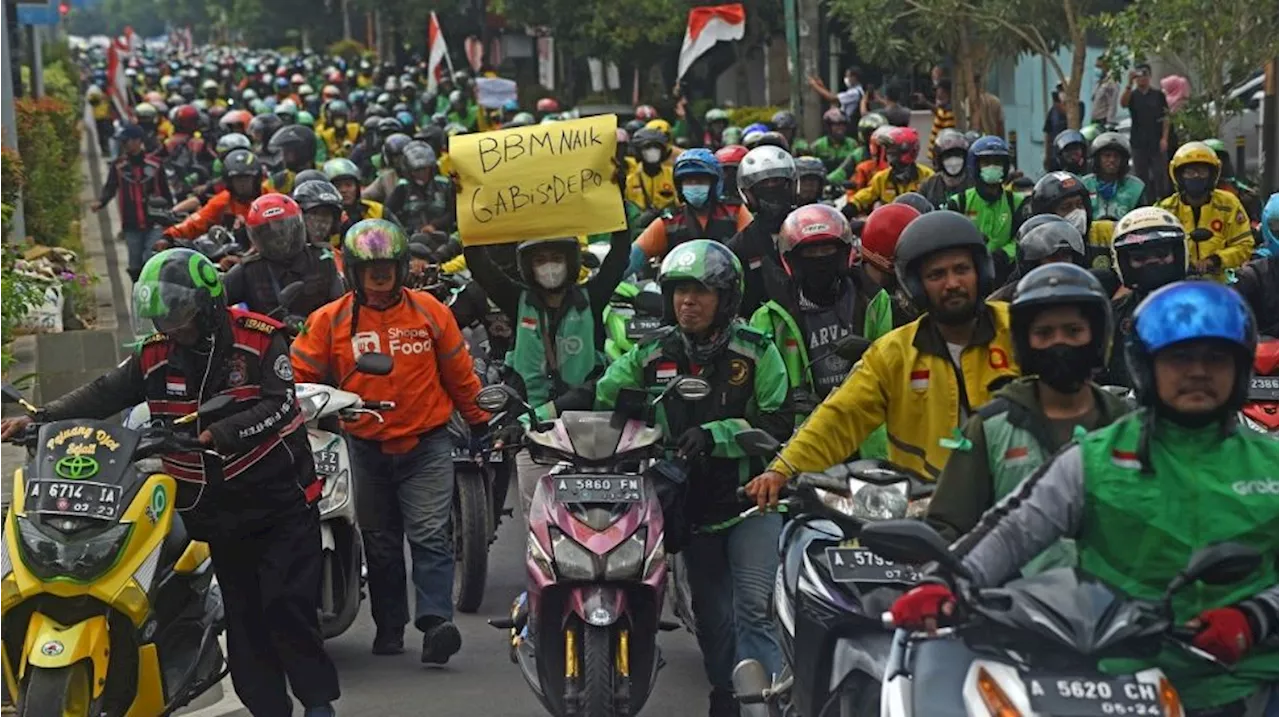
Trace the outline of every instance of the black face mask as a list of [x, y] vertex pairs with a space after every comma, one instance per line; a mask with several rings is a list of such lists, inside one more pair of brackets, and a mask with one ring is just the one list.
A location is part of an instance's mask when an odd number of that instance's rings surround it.
[[755, 219], [772, 233], [776, 233], [780, 228], [786, 217], [794, 207], [790, 197], [790, 191], [768, 191], [755, 193]]
[[818, 304], [826, 306], [834, 303], [840, 297], [843, 287], [842, 281], [847, 272], [838, 255], [817, 258], [796, 257], [790, 260], [795, 272], [797, 281], [805, 297]]
[[1181, 189], [1183, 193], [1190, 197], [1196, 198], [1205, 196], [1209, 193], [1210, 185], [1210, 180], [1203, 178], [1188, 178], [1181, 181]]
[[1071, 346], [1063, 344], [1055, 344], [1046, 349], [1037, 349], [1029, 350], [1023, 366], [1024, 373], [1030, 375], [1038, 375], [1039, 379], [1051, 388], [1061, 393], [1072, 393], [1079, 390], [1092, 375], [1095, 361], [1095, 349], [1091, 342], [1080, 346]]

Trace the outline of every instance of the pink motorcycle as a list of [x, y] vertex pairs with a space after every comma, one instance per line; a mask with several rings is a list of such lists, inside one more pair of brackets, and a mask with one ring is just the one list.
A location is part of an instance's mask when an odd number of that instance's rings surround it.
[[672, 380], [660, 396], [651, 400], [647, 392], [624, 390], [613, 412], [566, 411], [553, 422], [539, 422], [516, 392], [503, 384], [482, 389], [476, 403], [490, 412], [522, 408], [531, 418], [526, 444], [535, 461], [552, 466], [537, 487], [532, 505], [526, 564], [528, 574], [527, 623], [523, 601], [518, 599], [511, 619], [491, 621], [493, 626], [511, 630], [512, 656], [533, 692], [551, 715], [597, 717], [638, 714], [656, 682], [659, 660], [656, 637], [659, 630], [676, 628], [661, 621], [667, 576], [662, 507], [654, 483], [645, 474], [645, 468], [662, 457], [662, 429], [653, 425], [654, 407], [671, 396], [696, 402], [710, 394], [710, 385], [702, 378], [682, 377]]

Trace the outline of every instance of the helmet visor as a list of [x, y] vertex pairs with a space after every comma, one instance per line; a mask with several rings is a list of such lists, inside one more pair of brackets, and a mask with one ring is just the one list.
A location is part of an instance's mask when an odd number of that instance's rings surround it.
[[250, 227], [248, 233], [251, 241], [263, 257], [271, 261], [285, 260], [293, 256], [303, 248], [306, 235], [306, 229], [302, 216], [295, 215], [270, 221], [261, 225]]
[[154, 332], [167, 333], [192, 323], [199, 311], [201, 291], [195, 288], [157, 279], [143, 279], [135, 283], [133, 291], [133, 312], [134, 334], [139, 337], [148, 336]]

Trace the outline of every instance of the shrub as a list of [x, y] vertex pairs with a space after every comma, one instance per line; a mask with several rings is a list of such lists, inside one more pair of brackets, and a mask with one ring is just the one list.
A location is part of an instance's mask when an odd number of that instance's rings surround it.
[[78, 215], [78, 198], [81, 179], [79, 171], [79, 137], [76, 111], [66, 103], [50, 96], [37, 100], [25, 98], [16, 102], [19, 145], [26, 177], [23, 197], [27, 232], [38, 242], [47, 245], [58, 245], [65, 239]]
[[775, 113], [786, 108], [779, 106], [758, 106], [754, 107], [742, 107], [729, 110], [732, 125], [743, 128], [757, 122], [768, 124]]
[[328, 56], [341, 56], [349, 65], [357, 62], [365, 51], [364, 46], [356, 40], [346, 39], [342, 39], [330, 44], [327, 49]]
[[[0, 339], [4, 340], [0, 352], [0, 370], [7, 370], [13, 361], [10, 351], [9, 345], [15, 336], [16, 329], [23, 318], [44, 299], [45, 284], [29, 276], [14, 271], [14, 264], [19, 255], [18, 249], [14, 246], [6, 244], [0, 252]], [[10, 211], [4, 211], [6, 225]], [[5, 210], [12, 209], [6, 205]]]
[[60, 62], [45, 65], [44, 80], [46, 95], [64, 102], [71, 108], [81, 107], [79, 90], [74, 78], [74, 74], [67, 70], [68, 65]]
[[17, 199], [18, 194], [25, 182], [25, 175], [21, 155], [17, 152], [4, 147], [0, 152], [0, 201], [11, 210]]

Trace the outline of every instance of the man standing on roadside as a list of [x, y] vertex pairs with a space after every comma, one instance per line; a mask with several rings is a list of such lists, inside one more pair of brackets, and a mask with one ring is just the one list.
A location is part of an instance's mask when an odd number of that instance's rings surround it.
[[1166, 167], [1170, 126], [1167, 100], [1162, 90], [1151, 85], [1151, 67], [1146, 63], [1137, 65], [1129, 74], [1128, 85], [1120, 98], [1120, 105], [1129, 109], [1131, 117], [1131, 144], [1135, 175], [1147, 184], [1149, 196], [1161, 197], [1166, 195]]
[[1116, 125], [1118, 104], [1119, 84], [1110, 73], [1104, 58], [1100, 56], [1096, 63], [1096, 82], [1090, 101], [1090, 124], [1102, 125], [1110, 129]]
[[161, 228], [153, 223], [147, 212], [147, 200], [157, 197], [163, 199], [165, 208], [172, 207], [174, 202], [160, 161], [144, 152], [144, 132], [137, 124], [126, 124], [120, 132], [121, 154], [109, 163], [107, 180], [98, 199], [89, 206], [95, 214], [114, 197], [118, 196], [121, 231], [127, 246], [128, 258], [128, 275], [136, 282], [144, 262], [151, 254], [151, 247], [162, 238]]

